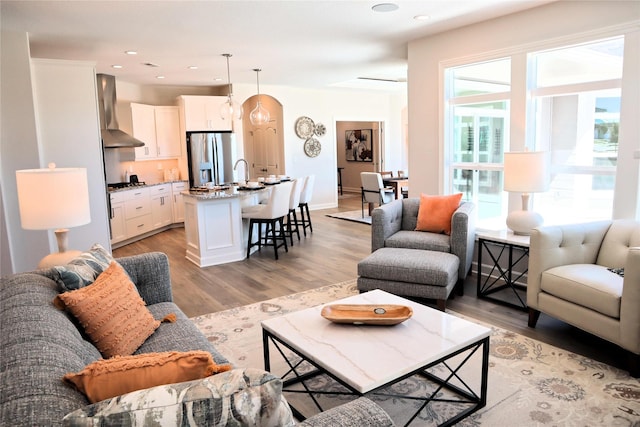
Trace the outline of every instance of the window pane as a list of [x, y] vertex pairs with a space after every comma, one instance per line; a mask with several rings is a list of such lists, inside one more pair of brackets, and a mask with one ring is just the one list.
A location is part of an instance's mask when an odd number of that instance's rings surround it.
[[612, 218], [611, 213], [613, 208], [614, 176], [606, 175], [595, 175], [563, 173], [553, 174], [548, 193], [534, 194], [535, 210], [542, 215], [546, 224], [559, 224]]
[[624, 38], [620, 37], [599, 42], [543, 52], [533, 56], [536, 62], [536, 87], [547, 87], [563, 85], [617, 79], [622, 77]]
[[[537, 86], [553, 86], [553, 95], [533, 98], [535, 115], [535, 149], [549, 150], [551, 154], [551, 183], [549, 192], [534, 196], [534, 209], [544, 216], [547, 223], [575, 222], [611, 218], [618, 152], [618, 133], [620, 122], [620, 110], [621, 92], [618, 81], [622, 75], [622, 64], [623, 38], [616, 38], [584, 45], [555, 50], [532, 55], [535, 60]], [[611, 88], [604, 90], [590, 90], [587, 85], [581, 92], [576, 84], [610, 80]]]
[[502, 163], [505, 144], [504, 136], [508, 134], [506, 127], [506, 119], [508, 112], [508, 102], [501, 101], [492, 103], [462, 105], [453, 107], [454, 119], [454, 130], [453, 159], [455, 163], [467, 162], [482, 163]]
[[506, 92], [510, 90], [510, 79], [511, 75], [510, 66], [510, 58], [474, 64], [466, 66], [457, 67], [453, 69], [453, 97], [476, 95], [481, 94]]
[[477, 219], [486, 219], [497, 218], [498, 222], [505, 223], [502, 218], [503, 212], [503, 208], [506, 202], [503, 190], [502, 171], [494, 171], [480, 170], [476, 171], [468, 169], [454, 169], [453, 190], [454, 193], [463, 193], [463, 200], [473, 201], [476, 205]]

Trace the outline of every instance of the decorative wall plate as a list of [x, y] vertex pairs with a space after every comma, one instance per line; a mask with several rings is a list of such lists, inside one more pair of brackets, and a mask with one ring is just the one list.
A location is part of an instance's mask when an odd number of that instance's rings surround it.
[[319, 141], [315, 138], [311, 137], [306, 140], [304, 144], [304, 148], [305, 154], [309, 157], [317, 157], [320, 153], [321, 149], [321, 145]]
[[321, 136], [325, 135], [326, 131], [326, 127], [321, 123], [317, 123], [315, 126], [315, 135], [320, 136]]
[[315, 125], [312, 119], [308, 117], [302, 116], [297, 119], [295, 125], [295, 131], [298, 137], [305, 139], [310, 138], [314, 133], [315, 129]]

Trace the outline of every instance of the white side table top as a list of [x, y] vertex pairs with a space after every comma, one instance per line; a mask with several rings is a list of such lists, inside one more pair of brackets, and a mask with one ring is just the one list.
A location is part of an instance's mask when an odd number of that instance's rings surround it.
[[476, 238], [481, 239], [497, 242], [511, 244], [524, 247], [529, 247], [530, 241], [530, 236], [520, 235], [515, 235], [512, 231], [505, 229], [500, 230], [476, 230]]
[[424, 366], [472, 343], [477, 342], [490, 335], [490, 329], [463, 319], [391, 294], [379, 289], [332, 302], [328, 304], [399, 304], [413, 308], [413, 316], [400, 324], [392, 326], [361, 326], [333, 323], [322, 317], [320, 313], [323, 306], [314, 307], [263, 321], [261, 327], [290, 345], [306, 357], [345, 382], [361, 393], [365, 393]]

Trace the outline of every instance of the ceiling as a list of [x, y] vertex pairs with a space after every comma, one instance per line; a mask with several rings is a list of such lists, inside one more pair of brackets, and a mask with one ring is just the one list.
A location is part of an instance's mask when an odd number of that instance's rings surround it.
[[[261, 68], [260, 84], [313, 88], [341, 87], [392, 90], [403, 89], [406, 78], [408, 41], [428, 35], [541, 5], [553, 0], [456, 0], [394, 1], [399, 9], [389, 12], [374, 12], [371, 6], [389, 0], [293, 1], [260, 0], [256, 1], [151, 1], [14, 1], [0, 0], [2, 31], [29, 32], [31, 57], [95, 61], [98, 73], [112, 74], [121, 80], [142, 85], [215, 86], [227, 84], [226, 60], [221, 54], [230, 52], [230, 71], [232, 83], [256, 83], [254, 68]], [[127, 50], [136, 50], [138, 55], [126, 55]], [[418, 15], [427, 15], [429, 19], [413, 19]]]

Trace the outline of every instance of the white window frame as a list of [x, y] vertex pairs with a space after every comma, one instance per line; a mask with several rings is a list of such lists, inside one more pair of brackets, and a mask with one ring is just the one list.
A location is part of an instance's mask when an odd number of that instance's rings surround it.
[[[640, 73], [640, 30], [637, 24], [623, 24], [619, 26], [578, 34], [470, 56], [454, 58], [440, 62], [440, 100], [442, 155], [441, 160], [444, 166], [440, 184], [444, 193], [451, 193], [453, 184], [452, 173], [452, 118], [449, 113], [451, 102], [448, 95], [451, 89], [446, 78], [446, 71], [451, 68], [508, 57], [511, 58], [510, 128], [509, 149], [513, 151], [523, 151], [525, 147], [533, 149], [533, 129], [525, 125], [530, 122], [530, 115], [536, 113], [528, 108], [528, 88], [533, 86], [526, 81], [532, 77], [527, 71], [527, 54], [547, 49], [558, 48], [580, 43], [587, 43], [610, 37], [625, 36], [624, 49], [623, 76], [621, 80], [621, 94], [620, 123], [617, 166], [612, 218], [634, 218], [640, 221], [640, 142], [640, 97], [640, 82], [637, 78]], [[509, 193], [508, 211], [521, 209], [521, 199], [519, 194]], [[586, 84], [596, 86], [605, 82], [592, 82]], [[540, 88], [541, 93], [551, 88]], [[482, 228], [484, 224], [478, 222], [478, 228]]]

